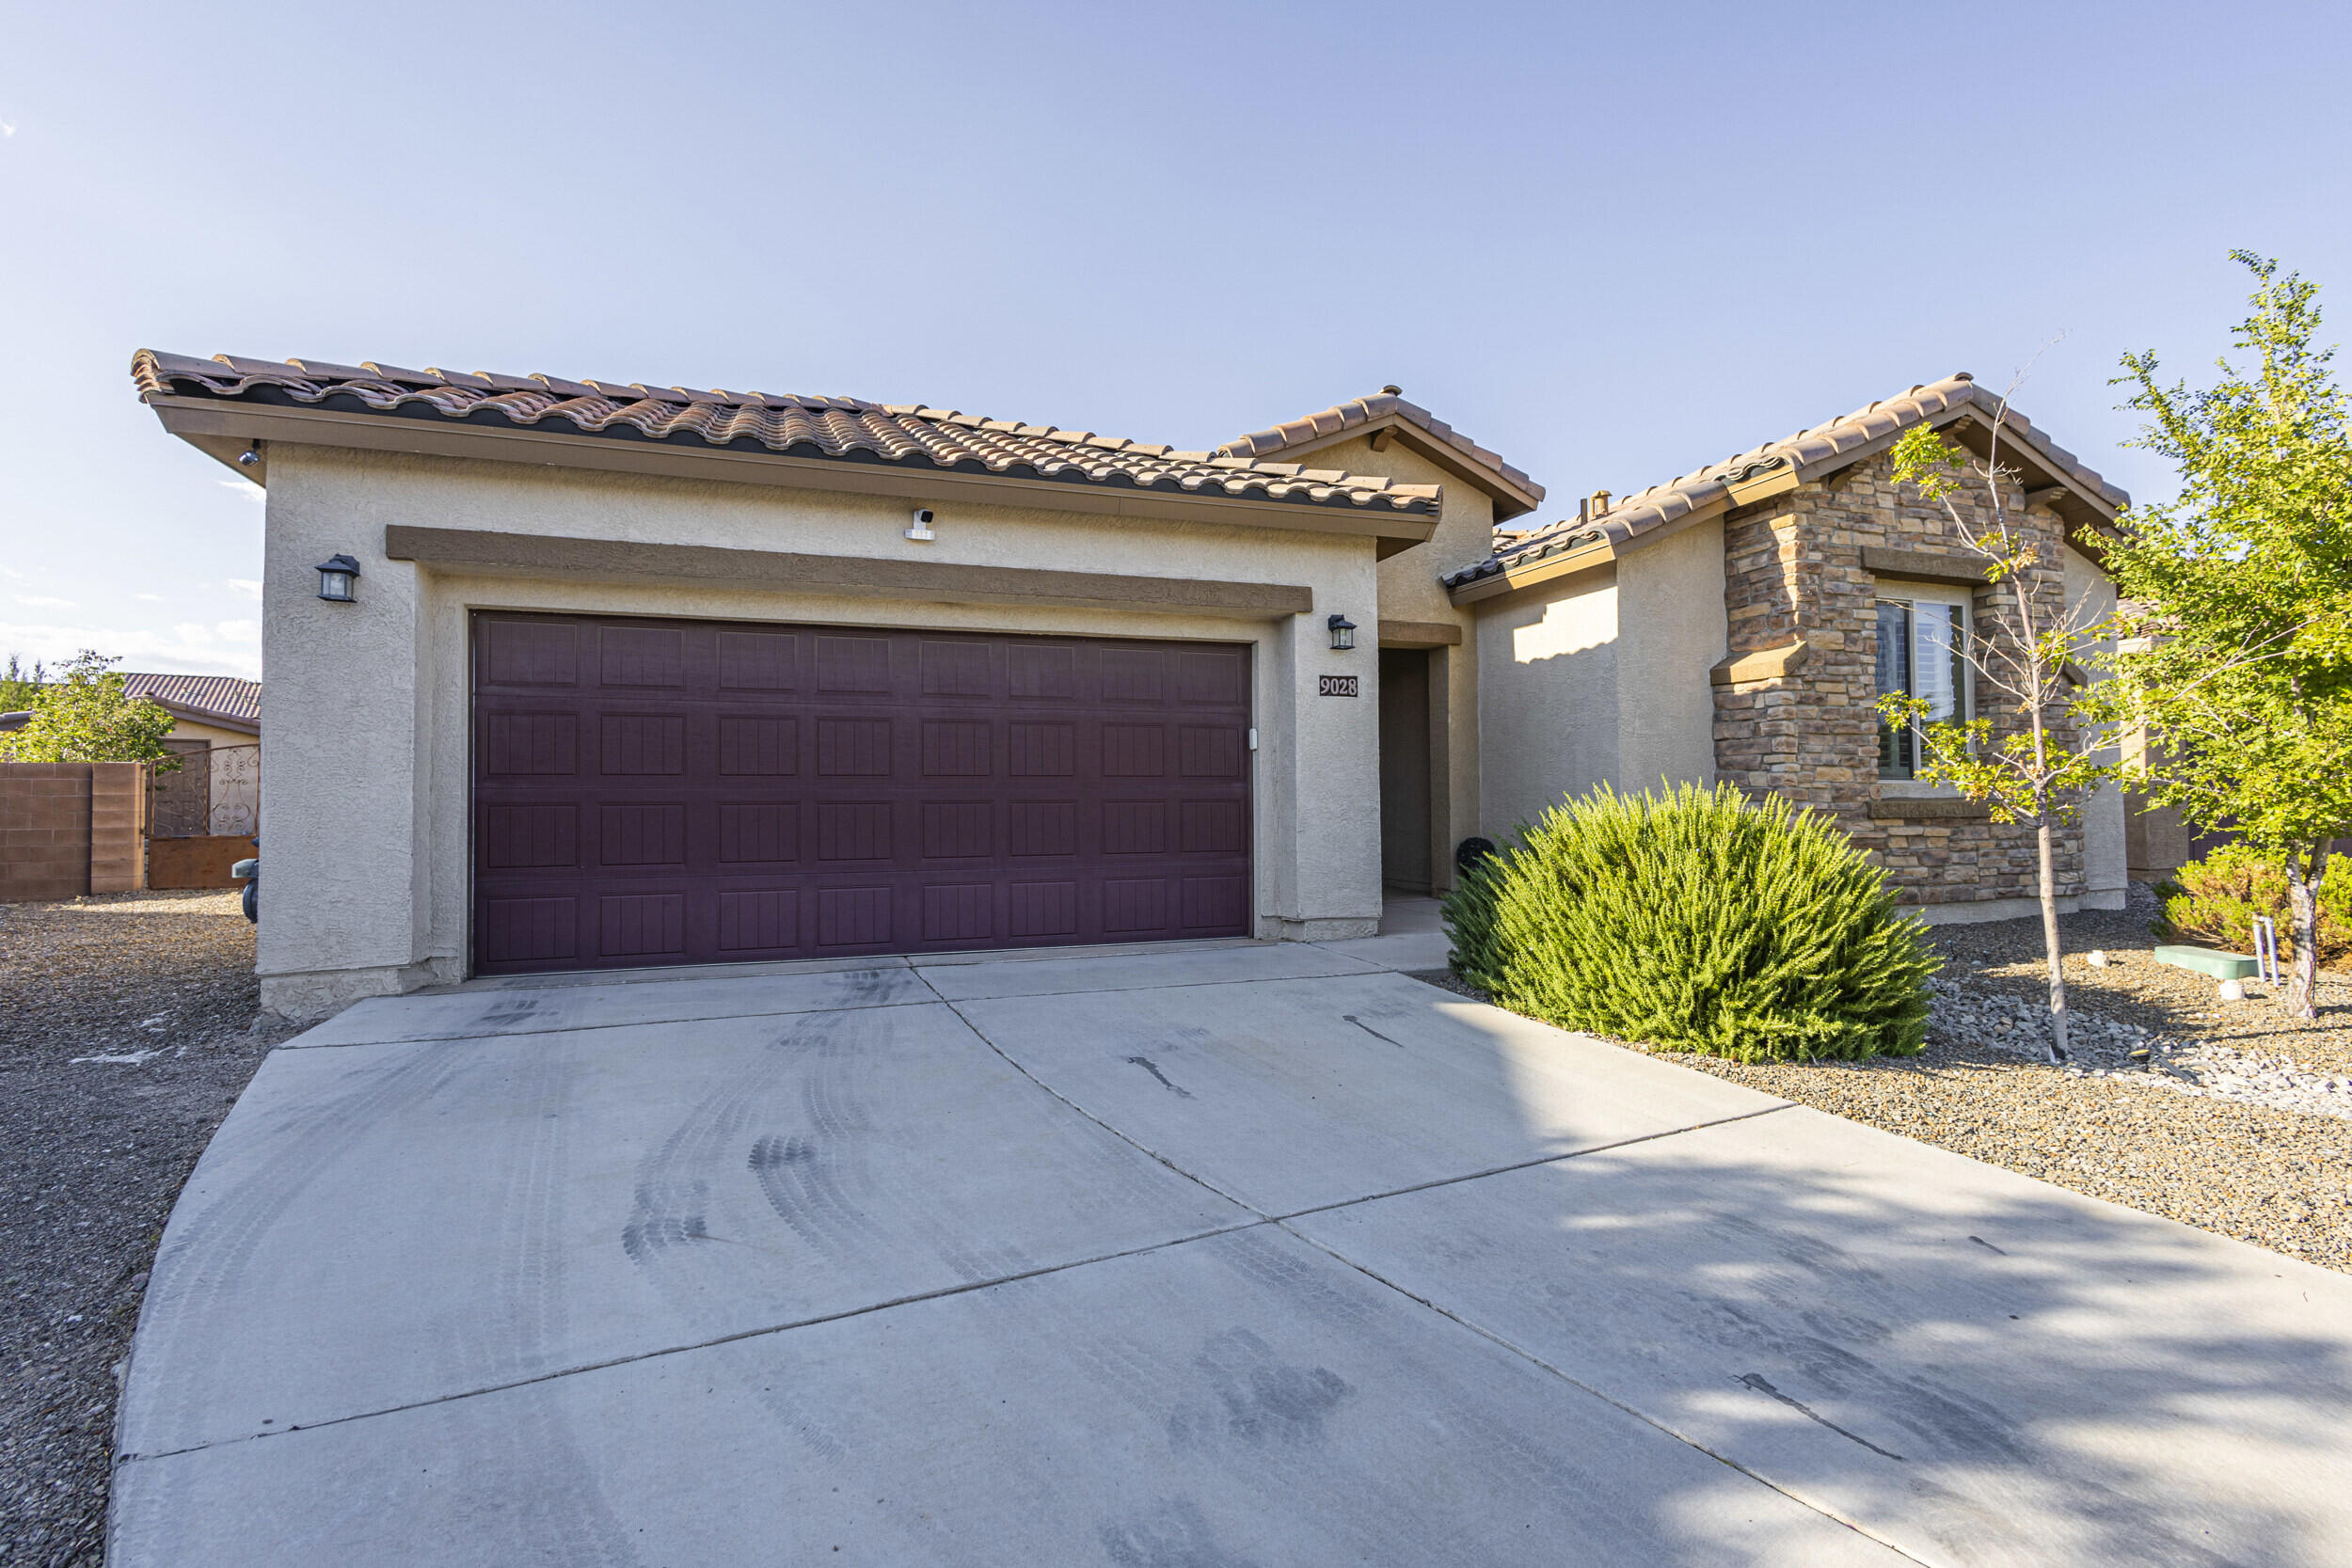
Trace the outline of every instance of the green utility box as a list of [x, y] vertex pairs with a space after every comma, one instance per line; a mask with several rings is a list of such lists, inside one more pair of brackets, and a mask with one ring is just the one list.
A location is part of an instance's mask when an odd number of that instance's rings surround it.
[[2206, 974], [2220, 980], [2254, 978], [2260, 969], [2255, 958], [2192, 945], [2159, 945], [2153, 952], [2158, 961]]

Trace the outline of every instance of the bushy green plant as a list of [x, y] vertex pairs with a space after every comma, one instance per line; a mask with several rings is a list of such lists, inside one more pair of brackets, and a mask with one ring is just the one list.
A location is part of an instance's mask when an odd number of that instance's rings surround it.
[[[2159, 890], [2165, 900], [2156, 933], [2169, 939], [2207, 943], [2241, 953], [2252, 951], [2254, 917], [2268, 915], [2282, 934], [2290, 929], [2290, 889], [2284, 865], [2248, 845], [2231, 842], [2185, 865]], [[2317, 949], [2323, 962], [2336, 963], [2352, 951], [2352, 878], [2333, 874], [2323, 880], [2318, 896]]]
[[159, 704], [127, 694], [123, 676], [110, 669], [118, 659], [87, 650], [67, 663], [58, 678], [38, 688], [29, 705], [31, 719], [19, 730], [0, 735], [0, 759], [25, 762], [147, 762], [157, 772], [177, 771], [182, 765], [164, 743], [178, 721]]
[[1456, 972], [1510, 1009], [1569, 1028], [1635, 1042], [1756, 1061], [1914, 1054], [1923, 1047], [1929, 1012], [1925, 979], [1939, 964], [1874, 867], [1832, 821], [1797, 811], [1776, 795], [1752, 803], [1729, 784], [1708, 790], [1687, 784], [1658, 794], [1621, 796], [1607, 787], [1552, 808], [1511, 847], [1464, 875], [1444, 903]]

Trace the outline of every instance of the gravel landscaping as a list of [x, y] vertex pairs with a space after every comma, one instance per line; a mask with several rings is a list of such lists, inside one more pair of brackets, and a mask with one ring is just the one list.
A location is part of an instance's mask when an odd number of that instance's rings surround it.
[[11, 1372], [0, 1396], [0, 1562], [53, 1568], [101, 1564], [116, 1395], [115, 1369], [127, 1349], [151, 1259], [172, 1202], [211, 1134], [271, 1046], [294, 1031], [285, 1026], [258, 1030], [253, 934], [232, 892], [127, 894], [45, 904], [0, 904], [0, 1277], [9, 1297], [0, 1344]]
[[[2247, 1001], [2221, 1003], [2214, 979], [2154, 961], [2153, 897], [2136, 888], [2134, 908], [2061, 918], [2074, 1031], [2072, 1063], [2061, 1069], [2042, 1062], [2047, 994], [2037, 918], [1937, 928], [1931, 938], [1947, 961], [1935, 980], [1928, 1048], [1921, 1055], [1851, 1063], [1744, 1064], [1710, 1056], [1663, 1053], [1683, 1065], [2073, 1189], [2352, 1273], [2352, 978], [2322, 976], [2315, 1022], [2292, 1020], [2274, 1002], [2284, 988], [2246, 981]], [[1427, 976], [1467, 993], [1458, 979]]]

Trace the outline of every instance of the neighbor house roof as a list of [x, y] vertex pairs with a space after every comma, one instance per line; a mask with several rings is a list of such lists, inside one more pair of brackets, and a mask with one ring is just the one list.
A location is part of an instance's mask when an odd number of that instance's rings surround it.
[[1378, 394], [1351, 401], [1311, 415], [1235, 438], [1217, 449], [1219, 455], [1260, 460], [1280, 453], [1300, 454], [1355, 437], [1391, 430], [1404, 437], [1410, 446], [1495, 498], [1497, 521], [1522, 515], [1539, 505], [1546, 492], [1524, 472], [1419, 406], [1403, 400], [1397, 388], [1385, 388]]
[[1164, 446], [918, 404], [883, 404], [851, 398], [768, 394], [529, 376], [405, 369], [368, 361], [356, 367], [314, 360], [260, 361], [223, 355], [207, 360], [141, 349], [133, 359], [133, 374], [142, 399], [177, 405], [190, 400], [334, 412], [510, 431], [535, 430], [628, 442], [771, 453], [847, 465], [874, 465], [1421, 517], [1435, 517], [1440, 487]]
[[153, 701], [182, 718], [257, 734], [261, 716], [261, 683], [237, 677], [125, 672], [122, 676], [126, 694]]
[[1963, 426], [1954, 433], [1970, 445], [1982, 445], [1997, 418], [2002, 464], [2020, 470], [2038, 499], [2048, 499], [2072, 524], [2106, 524], [2129, 504], [2128, 498], [1963, 372], [1880, 402], [1623, 499], [1600, 511], [1513, 535], [1502, 534], [1493, 556], [1441, 578], [1457, 598], [1473, 588], [1478, 597], [1524, 585], [1525, 575], [1564, 557], [1605, 559], [1643, 536], [1698, 514], [1715, 514], [1820, 478], [1883, 451], [1914, 425]]

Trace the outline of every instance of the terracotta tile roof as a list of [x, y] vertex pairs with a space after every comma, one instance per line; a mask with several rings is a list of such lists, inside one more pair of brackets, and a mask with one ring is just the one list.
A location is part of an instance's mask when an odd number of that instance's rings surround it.
[[312, 360], [258, 361], [223, 355], [207, 360], [141, 349], [133, 358], [133, 376], [142, 397], [198, 397], [524, 428], [560, 422], [573, 432], [626, 439], [692, 442], [717, 448], [755, 448], [804, 457], [924, 466], [975, 473], [1248, 498], [1307, 505], [1376, 509], [1429, 516], [1438, 512], [1439, 487], [1163, 446], [914, 404], [882, 404], [856, 399], [705, 390], [534, 376], [410, 370], [370, 362], [355, 367]]
[[236, 727], [258, 726], [261, 715], [261, 683], [237, 677], [124, 672], [123, 678], [126, 694], [149, 699], [185, 717], [197, 719], [215, 718], [233, 721]]
[[[1988, 419], [2001, 412], [2001, 397], [1977, 385], [1966, 372], [1949, 376], [1755, 449], [1618, 500], [1597, 518], [1571, 518], [1515, 535], [1500, 532], [1497, 551], [1486, 560], [1445, 576], [1441, 580], [1451, 589], [1551, 556], [1606, 542], [1619, 545], [1728, 496], [1729, 486], [1787, 465], [1805, 468], [1871, 444], [1915, 424], [1972, 404]], [[2002, 441], [2022, 450], [2042, 467], [2062, 473], [2118, 511], [2129, 506], [2129, 497], [2045, 436], [2013, 407], [2002, 414]]]
[[1538, 505], [1546, 492], [1528, 474], [1395, 392], [1384, 389], [1382, 393], [1351, 401], [1314, 414], [1238, 437], [1216, 449], [1218, 455], [1260, 460], [1289, 450], [1316, 443], [1392, 418], [1426, 436], [1431, 443], [1449, 451], [1466, 467], [1496, 482], [1482, 485], [1514, 503], [1513, 516]]

